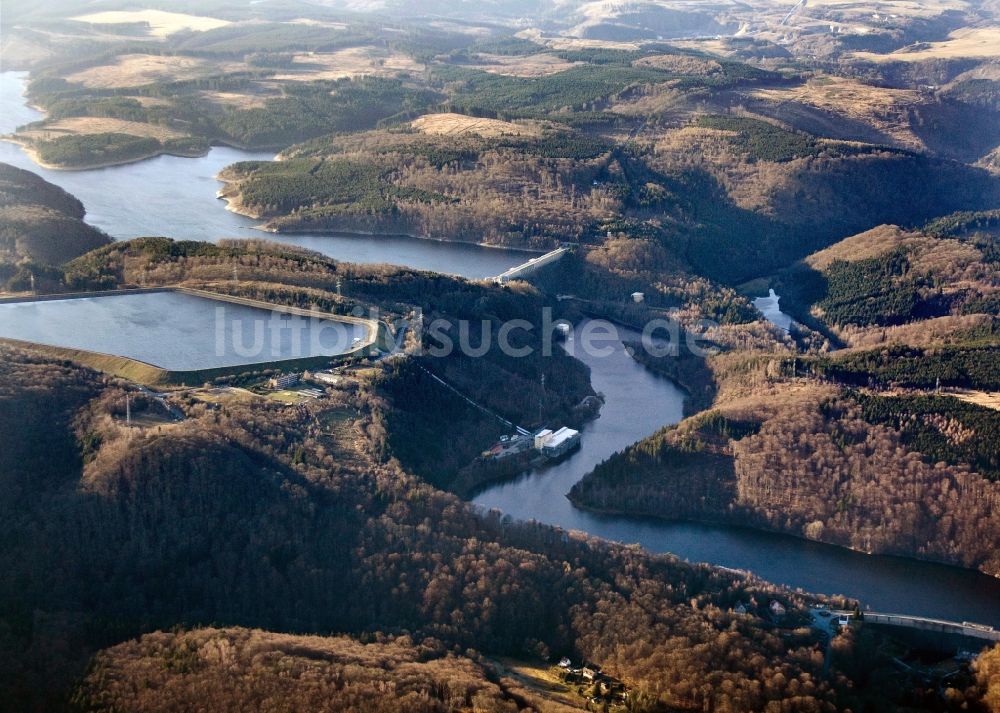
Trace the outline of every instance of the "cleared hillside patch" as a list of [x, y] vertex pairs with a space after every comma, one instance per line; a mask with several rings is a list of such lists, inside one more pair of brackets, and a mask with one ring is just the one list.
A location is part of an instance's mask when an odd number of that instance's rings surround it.
[[518, 123], [494, 119], [475, 117], [452, 113], [428, 114], [420, 117], [411, 123], [413, 127], [426, 134], [455, 136], [472, 134], [485, 138], [490, 138], [502, 136], [528, 136], [535, 137], [541, 135], [541, 130], [536, 124]]
[[904, 240], [908, 234], [897, 226], [881, 226], [845, 239], [808, 257], [805, 261], [808, 266], [816, 270], [824, 270], [836, 261], [853, 262], [880, 256], [897, 248]]
[[795, 126], [803, 109], [819, 110], [821, 116], [800, 117], [804, 120], [821, 121], [825, 114], [830, 124], [826, 136], [852, 136], [872, 141], [889, 139], [901, 146], [917, 149], [923, 148], [923, 143], [910, 129], [906, 108], [922, 102], [920, 93], [914, 90], [884, 88], [867, 85], [853, 79], [824, 76], [796, 86], [759, 88], [750, 95], [755, 99], [763, 100], [775, 110], [775, 115]]
[[489, 54], [477, 55], [477, 62], [467, 66], [496, 74], [520, 77], [534, 77], [555, 74], [574, 67], [577, 63], [565, 60], [553, 54], [541, 53], [525, 56], [513, 56]]
[[93, 89], [111, 89], [140, 86], [160, 82], [168, 82], [194, 79], [227, 72], [245, 69], [244, 64], [231, 62], [215, 62], [193, 57], [143, 54], [129, 54], [118, 57], [114, 62], [85, 69], [67, 76], [65, 80]]
[[156, 10], [145, 9], [132, 11], [110, 11], [93, 13], [74, 17], [70, 19], [91, 24], [119, 24], [148, 23], [150, 35], [163, 38], [182, 30], [205, 31], [231, 25], [230, 21], [210, 17]]
[[17, 136], [33, 141], [50, 141], [62, 136], [73, 135], [86, 135], [106, 133], [118, 133], [141, 137], [154, 138], [161, 141], [184, 137], [184, 134], [165, 126], [148, 123], [101, 117], [71, 117], [42, 125], [38, 127], [19, 132]]
[[333, 80], [366, 76], [390, 77], [402, 72], [420, 72], [424, 70], [424, 66], [403, 53], [368, 46], [350, 48], [328, 53], [308, 53], [296, 54], [288, 71], [275, 75], [275, 81], [300, 81]]
[[963, 58], [987, 58], [1000, 57], [1000, 26], [989, 26], [978, 28], [962, 28], [951, 33], [947, 40], [938, 42], [920, 43], [886, 54], [881, 54], [870, 52], [858, 52], [853, 55], [854, 59], [878, 62], [920, 62], [932, 60]]

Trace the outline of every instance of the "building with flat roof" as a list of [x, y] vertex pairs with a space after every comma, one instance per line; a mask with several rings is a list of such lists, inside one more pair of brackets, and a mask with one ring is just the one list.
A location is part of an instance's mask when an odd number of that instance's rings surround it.
[[277, 390], [285, 389], [298, 384], [300, 380], [300, 374], [296, 373], [289, 373], [273, 377], [269, 382], [270, 388]]
[[544, 429], [534, 434], [534, 448], [540, 451], [544, 445], [553, 434], [553, 432], [549, 429]]
[[[552, 458], [560, 457], [580, 443], [580, 433], [574, 429], [563, 427], [553, 433], [549, 431], [549, 434], [543, 441], [539, 449], [543, 455]], [[538, 441], [538, 435], [536, 435], [536, 444]]]
[[341, 380], [341, 377], [331, 371], [318, 371], [310, 374], [309, 377], [312, 381], [328, 385], [338, 385]]

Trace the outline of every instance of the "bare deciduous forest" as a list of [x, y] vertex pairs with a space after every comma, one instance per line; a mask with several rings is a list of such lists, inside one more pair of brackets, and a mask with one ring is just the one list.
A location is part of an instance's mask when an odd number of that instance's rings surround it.
[[[0, 297], [183, 286], [342, 316], [379, 313], [379, 348], [396, 336], [408, 353], [344, 356], [312, 395], [271, 388], [282, 367], [263, 363], [207, 375], [205, 384], [133, 383], [92, 354], [57, 359], [54, 345], [0, 345], [0, 710], [103, 712], [197, 710], [430, 712], [811, 713], [904, 711], [1000, 713], [1000, 648], [938, 656], [862, 619], [865, 602], [782, 589], [745, 572], [697, 564], [472, 506], [462, 498], [525, 467], [530, 458], [490, 469], [489, 452], [514, 426], [587, 428], [609, 403], [587, 365], [561, 350], [540, 354], [543, 309], [557, 319], [604, 318], [640, 330], [652, 320], [669, 320], [702, 347], [659, 358], [627, 343], [636, 364], [683, 387], [685, 418], [582, 472], [568, 496], [575, 507], [602, 513], [753, 527], [866, 552], [932, 560], [1000, 577], [1000, 270], [1000, 69], [1000, 5], [989, 2], [776, 3], [772, 0], [419, 2], [216, 2], [157, 6], [11, 0], [4, 5], [0, 50], [19, 124], [3, 130], [47, 178], [0, 163]], [[101, 183], [101, 170], [141, 161], [198, 161], [219, 147], [248, 159], [190, 177], [273, 238], [186, 240], [182, 220], [144, 233], [90, 227], [83, 202], [57, 187], [66, 168]], [[569, 249], [562, 259], [505, 285], [384, 264], [355, 265], [284, 243], [286, 233], [364, 232], [379, 259], [381, 235], [403, 234], [504, 248]], [[455, 339], [465, 323], [494, 344], [481, 355], [416, 355], [440, 336]], [[516, 319], [533, 326], [516, 338], [532, 355], [517, 359], [495, 346], [502, 325]], [[753, 302], [774, 289], [784, 321], [769, 322]]]

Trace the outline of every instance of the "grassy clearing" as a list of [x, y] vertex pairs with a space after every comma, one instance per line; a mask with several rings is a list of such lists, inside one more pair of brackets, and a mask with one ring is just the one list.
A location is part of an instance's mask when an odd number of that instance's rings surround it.
[[568, 713], [572, 711], [589, 710], [586, 697], [579, 694], [576, 689], [562, 681], [557, 668], [545, 663], [535, 663], [506, 658], [494, 659], [494, 664], [503, 678], [513, 683], [518, 692], [530, 698], [532, 703], [547, 713]]
[[193, 79], [247, 69], [242, 63], [230, 62], [215, 62], [193, 57], [138, 54], [121, 55], [113, 63], [88, 68], [67, 76], [65, 80], [93, 89], [110, 89], [141, 86], [159, 82], [169, 82]]
[[993, 392], [970, 390], [958, 390], [945, 392], [949, 395], [968, 403], [990, 409], [1000, 411], [1000, 392]]
[[349, 48], [329, 53], [308, 53], [298, 54], [294, 57], [292, 69], [275, 75], [273, 79], [277, 81], [302, 81], [333, 80], [366, 76], [392, 77], [401, 72], [423, 72], [424, 66], [403, 53], [366, 46]]
[[190, 392], [193, 397], [201, 401], [216, 404], [245, 403], [249, 403], [263, 397], [255, 393], [246, 389], [234, 387], [213, 387], [215, 388], [200, 389]]
[[182, 30], [206, 31], [230, 25], [231, 22], [216, 18], [156, 10], [138, 10], [134, 11], [106, 11], [77, 16], [70, 19], [92, 24], [121, 24], [144, 23], [148, 24], [150, 34], [157, 37], [163, 38]]
[[[176, 427], [180, 424], [172, 419], [168, 414], [161, 411], [154, 412], [146, 411], [131, 415], [131, 425], [135, 428], [166, 428]], [[126, 418], [119, 416], [114, 419], [124, 426], [126, 423]]]
[[859, 52], [852, 55], [856, 59], [877, 62], [919, 62], [933, 60], [964, 58], [989, 58], [1000, 57], [1000, 25], [977, 28], [964, 28], [951, 33], [948, 39], [940, 42], [921, 43], [886, 54], [880, 54], [868, 52]]
[[557, 37], [541, 38], [540, 32], [531, 30], [518, 33], [518, 37], [532, 40], [556, 50], [598, 49], [637, 50], [643, 46], [638, 42], [623, 41], [623, 42], [607, 40], [574, 38], [570, 37]]
[[301, 392], [309, 389], [313, 389], [318, 387], [308, 384], [303, 385], [277, 391], [270, 392], [264, 397], [270, 400], [280, 403], [291, 405], [295, 405], [307, 403], [315, 400]]
[[823, 271], [836, 261], [854, 262], [880, 256], [897, 248], [903, 243], [905, 238], [912, 236], [896, 226], [880, 226], [876, 228], [845, 239], [832, 246], [811, 255], [805, 261], [812, 269]]
[[486, 54], [478, 55], [478, 62], [469, 66], [473, 68], [496, 74], [520, 77], [533, 77], [544, 76], [561, 72], [576, 66], [576, 62], [570, 62], [551, 54], [541, 53], [527, 56], [511, 56]]
[[292, 405], [304, 403], [308, 398], [292, 390], [282, 390], [267, 394], [267, 399], [281, 403]]
[[328, 21], [323, 21], [304, 17], [302, 18], [296, 18], [288, 21], [288, 24], [321, 27], [338, 30], [348, 30], [348, 24], [342, 22]]
[[106, 133], [117, 133], [152, 138], [162, 141], [184, 137], [185, 134], [161, 125], [110, 118], [88, 117], [71, 117], [44, 124], [45, 125], [20, 132], [16, 136], [32, 141], [49, 141], [67, 135], [86, 135]]
[[276, 93], [269, 95], [258, 93], [252, 93], [221, 91], [213, 91], [208, 90], [200, 92], [200, 95], [209, 101], [223, 107], [240, 110], [265, 108], [267, 99], [279, 95]]
[[454, 113], [427, 114], [412, 122], [410, 125], [426, 134], [455, 136], [472, 134], [487, 138], [491, 138], [503, 136], [526, 136], [535, 137], [541, 135], [540, 126], [533, 124], [512, 122], [494, 119], [473, 117]]

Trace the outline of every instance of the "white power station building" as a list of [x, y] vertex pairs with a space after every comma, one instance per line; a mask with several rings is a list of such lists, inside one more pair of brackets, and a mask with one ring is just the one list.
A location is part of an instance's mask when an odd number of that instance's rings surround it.
[[534, 440], [536, 449], [549, 458], [557, 458], [568, 452], [580, 442], [580, 433], [573, 429], [564, 427], [554, 432], [548, 429], [542, 430], [535, 434]]

